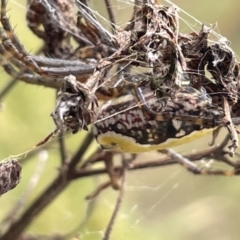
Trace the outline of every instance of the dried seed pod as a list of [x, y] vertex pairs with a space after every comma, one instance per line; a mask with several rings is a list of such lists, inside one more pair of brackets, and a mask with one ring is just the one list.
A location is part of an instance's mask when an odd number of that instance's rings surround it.
[[1, 195], [16, 187], [20, 180], [20, 176], [22, 167], [21, 166], [18, 162], [17, 160], [13, 159], [10, 160], [5, 162], [0, 162], [0, 195]]

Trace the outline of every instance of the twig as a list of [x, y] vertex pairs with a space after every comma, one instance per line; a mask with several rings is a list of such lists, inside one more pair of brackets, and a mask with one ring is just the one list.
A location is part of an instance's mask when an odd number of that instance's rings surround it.
[[107, 188], [112, 185], [112, 181], [108, 181], [106, 182], [105, 182], [97, 187], [97, 189], [95, 189], [92, 193], [85, 197], [87, 198], [84, 199], [88, 200], [91, 200], [97, 197], [101, 191]]
[[116, 23], [114, 14], [112, 10], [111, 4], [109, 0], [105, 0], [105, 3], [106, 7], [109, 17], [109, 18], [111, 25], [112, 29], [112, 33], [114, 33], [116, 29]]
[[67, 152], [65, 144], [64, 135], [62, 131], [61, 131], [58, 137], [59, 147], [60, 156], [61, 160], [61, 165], [64, 165], [66, 162], [67, 156]]
[[123, 165], [122, 178], [121, 184], [115, 208], [112, 215], [110, 220], [107, 226], [107, 228], [104, 235], [103, 240], [109, 240], [111, 232], [112, 232], [113, 226], [116, 220], [117, 215], [119, 211], [123, 198], [124, 194], [124, 190], [126, 178], [126, 165], [122, 160]]
[[11, 79], [3, 88], [0, 93], [0, 100], [2, 100], [7, 93], [11, 90], [12, 90], [12, 89], [18, 82], [19, 81], [15, 79]]
[[[226, 146], [228, 142], [228, 138], [226, 138], [219, 146], [215, 147], [202, 151], [201, 151], [194, 153], [183, 155], [183, 157], [188, 159], [193, 162], [198, 161], [205, 158], [212, 158], [219, 159], [228, 164], [234, 167], [237, 165], [233, 162], [226, 159], [221, 157], [223, 154], [227, 154], [230, 153], [222, 149]], [[178, 164], [178, 162], [172, 159], [172, 158], [168, 156], [164, 156], [159, 159], [159, 158], [155, 160], [148, 160], [144, 162], [134, 162], [128, 165], [128, 171], [135, 171], [135, 170], [159, 167], [171, 165], [176, 164]], [[82, 169], [80, 168], [74, 172], [73, 179], [75, 179], [89, 177], [108, 173], [107, 169], [106, 168], [98, 169]], [[121, 172], [122, 170], [122, 166], [115, 166], [114, 169], [115, 172]]]
[[11, 225], [6, 233], [0, 237], [1, 240], [17, 239], [28, 225], [47, 205], [52, 202], [54, 198], [58, 196], [68, 185], [71, 182], [74, 170], [77, 163], [81, 162], [83, 156], [88, 148], [92, 142], [93, 138], [93, 133], [89, 132], [83, 142], [80, 146], [78, 150], [72, 158], [69, 163], [70, 164], [61, 170], [58, 175], [52, 182], [45, 190], [28, 208], [16, 222]]

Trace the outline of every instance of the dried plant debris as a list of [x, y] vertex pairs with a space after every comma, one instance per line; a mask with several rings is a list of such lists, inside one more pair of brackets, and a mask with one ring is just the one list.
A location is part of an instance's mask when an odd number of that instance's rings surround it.
[[[63, 130], [70, 130], [74, 133], [78, 132], [80, 128], [87, 130], [87, 125], [93, 122], [94, 111], [88, 109], [89, 102], [86, 101], [86, 93], [82, 91], [84, 86], [80, 83], [76, 81], [76, 79], [73, 75], [69, 75], [71, 76], [66, 77], [61, 89], [58, 93], [58, 97], [55, 109], [51, 114], [58, 129]], [[92, 103], [96, 103], [97, 105], [96, 99], [93, 99]]]
[[[223, 38], [212, 42], [210, 36], [213, 29], [203, 25], [199, 33], [195, 32], [185, 33], [180, 32], [179, 17], [179, 9], [174, 6], [165, 7], [155, 0], [149, 0], [135, 5], [132, 17], [125, 29], [117, 29], [113, 35], [107, 31], [99, 22], [85, 1], [75, 1], [78, 12], [75, 20], [73, 12], [74, 1], [59, 0], [49, 1], [28, 1], [27, 21], [30, 28], [44, 43], [43, 50], [45, 57], [29, 55], [20, 43], [13, 31], [6, 14], [6, 1], [2, 0], [1, 22], [3, 27], [0, 36], [2, 42], [0, 49], [2, 64], [5, 70], [13, 77], [29, 82], [57, 88], [61, 86], [56, 105], [52, 115], [58, 129], [67, 129], [75, 133], [82, 129], [87, 129], [89, 124], [93, 123], [97, 120], [96, 113], [101, 101], [106, 101], [106, 93], [108, 98], [115, 98], [124, 94], [132, 94], [135, 98], [147, 120], [168, 121], [172, 119], [183, 121], [187, 121], [200, 126], [211, 126], [226, 125], [233, 143], [230, 148], [232, 153], [238, 145], [237, 134], [234, 124], [239, 123], [231, 118], [239, 118], [239, 64], [236, 60], [234, 53], [229, 46], [229, 42]], [[202, 93], [206, 92], [206, 111], [218, 112], [218, 120], [213, 113], [210, 117], [203, 116], [200, 110], [198, 115], [195, 110], [196, 100], [192, 101], [191, 90], [186, 98], [189, 104], [181, 105], [182, 110], [178, 111], [179, 107], [174, 95], [183, 92], [186, 86], [199, 93], [200, 99], [196, 101], [203, 103]], [[159, 107], [153, 110], [147, 100], [141, 92], [146, 87], [156, 96]], [[134, 73], [133, 69], [137, 70], [138, 74]], [[143, 72], [139, 79], [139, 72]], [[167, 109], [172, 105], [171, 111]]]
[[[70, 86], [61, 88], [56, 107], [52, 115], [58, 128], [70, 129], [75, 133], [81, 129], [86, 129], [88, 124], [101, 121], [96, 115], [97, 101], [106, 100], [101, 98], [101, 91], [113, 92], [112, 98], [127, 94], [133, 95], [140, 109], [148, 120], [167, 121], [172, 119], [189, 122], [200, 126], [200, 128], [222, 126], [227, 126], [232, 142], [230, 149], [232, 156], [238, 145], [237, 134], [234, 124], [239, 123], [239, 115], [231, 111], [238, 108], [234, 106], [239, 104], [239, 64], [236, 60], [234, 53], [231, 49], [227, 40], [223, 40], [212, 43], [210, 33], [214, 30], [203, 25], [200, 32], [180, 33], [179, 28], [178, 10], [175, 6], [166, 7], [161, 5], [156, 1], [150, 0], [141, 5], [135, 6], [132, 18], [126, 28], [122, 30], [118, 30], [114, 36], [108, 35], [109, 41], [116, 50], [112, 55], [110, 50], [107, 56], [100, 59], [92, 75], [84, 82], [79, 82], [77, 78], [70, 77], [74, 80], [70, 81], [68, 76], [64, 81], [63, 86]], [[86, 10], [81, 16], [87, 18], [86, 22], [96, 25], [96, 19], [90, 17]], [[141, 76], [131, 73], [131, 69], [141, 67], [145, 72]], [[181, 100], [174, 97], [183, 91], [186, 104], [181, 104]], [[143, 89], [153, 93], [152, 98], [148, 100], [142, 93]], [[105, 30], [100, 29], [98, 35], [106, 37]], [[152, 107], [148, 101], [155, 101], [159, 107]], [[192, 100], [195, 92], [200, 99]], [[113, 75], [112, 70], [117, 65], [117, 71]], [[185, 92], [186, 87], [192, 91]], [[101, 119], [107, 122], [108, 118]], [[75, 89], [73, 94], [70, 89]], [[126, 103], [129, 107], [132, 103]], [[81, 14], [83, 8], [81, 4]], [[204, 113], [200, 110], [204, 108]], [[115, 91], [111, 90], [115, 87]]]
[[5, 162], [0, 162], [0, 195], [2, 195], [7, 192], [16, 187], [18, 184], [20, 180], [21, 170], [22, 168], [18, 161], [13, 159]]

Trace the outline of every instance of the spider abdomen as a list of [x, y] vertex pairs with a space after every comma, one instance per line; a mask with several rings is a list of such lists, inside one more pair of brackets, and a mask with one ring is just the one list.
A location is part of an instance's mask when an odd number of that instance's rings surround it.
[[[194, 124], [190, 121], [181, 121], [173, 119], [166, 119], [166, 121], [160, 121], [149, 118], [145, 115], [141, 107], [141, 103], [137, 102], [131, 93], [109, 101], [100, 108], [97, 115], [97, 120], [94, 124], [94, 131], [97, 141], [103, 148], [123, 152], [129, 152], [134, 153], [145, 152], [164, 149], [180, 145], [189, 142], [206, 134], [212, 131], [215, 127], [204, 127], [200, 125]], [[181, 111], [185, 114], [190, 112], [199, 116], [209, 114], [209, 112], [199, 108], [196, 109], [196, 101], [200, 101], [199, 96], [190, 92], [191, 99], [188, 103], [184, 102], [176, 104], [174, 102], [175, 98], [168, 100], [165, 109], [176, 109], [176, 111]], [[154, 94], [154, 93], [146, 88], [142, 90], [147, 103], [154, 111], [158, 110], [159, 105], [158, 104], [159, 99]], [[191, 101], [194, 103], [194, 107], [190, 108]], [[184, 88], [182, 94], [187, 94]], [[180, 93], [175, 95], [180, 98]], [[188, 106], [188, 109], [184, 108], [183, 106]], [[205, 108], [204, 104], [200, 103]]]

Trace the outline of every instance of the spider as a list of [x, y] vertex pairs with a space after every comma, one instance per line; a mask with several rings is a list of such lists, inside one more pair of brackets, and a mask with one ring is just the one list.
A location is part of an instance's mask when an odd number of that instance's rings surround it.
[[[65, 77], [71, 74], [75, 76], [77, 80], [84, 83], [80, 88], [85, 91], [84, 95], [87, 96], [89, 91], [94, 94], [89, 94], [91, 99], [95, 97], [91, 96], [96, 93], [98, 100], [102, 99], [106, 100], [106, 92], [109, 96], [107, 99], [120, 94], [124, 87], [116, 88], [115, 92], [112, 87], [107, 91], [102, 86], [106, 86], [109, 82], [106, 75], [111, 67], [125, 60], [119, 58], [126, 50], [127, 45], [122, 45], [121, 40], [123, 36], [118, 37], [119, 50], [111, 55], [99, 61], [99, 64], [90, 64], [78, 59], [73, 61], [70, 56], [76, 49], [73, 50], [68, 57], [72, 60], [64, 59], [56, 59], [29, 55], [20, 43], [13, 30], [6, 15], [6, 0], [1, 0], [1, 21], [3, 28], [0, 32], [0, 36], [2, 43], [0, 46], [0, 53], [3, 55], [1, 61], [4, 68], [9, 74], [15, 78], [19, 78], [25, 81], [59, 88]], [[55, 0], [54, 2], [32, 0], [28, 2], [29, 6], [29, 10], [27, 14], [28, 24], [31, 30], [45, 41], [45, 48], [47, 53], [57, 58], [59, 50], [65, 47], [61, 44], [63, 40], [68, 40], [69, 36], [65, 39], [62, 31], [68, 29], [68, 22], [77, 25], [71, 15], [71, 6], [74, 2], [67, 2]], [[139, 40], [143, 46], [149, 41], [151, 45], [150, 50], [165, 44], [167, 46], [159, 48], [167, 55], [163, 57], [173, 59], [168, 65], [169, 70], [163, 78], [156, 75], [160, 73], [155, 69], [159, 69], [163, 63], [158, 61], [155, 64], [155, 57], [154, 52], [148, 56], [150, 62], [143, 66], [150, 66], [154, 63], [153, 71], [154, 75], [153, 79], [148, 79], [154, 86], [152, 90], [158, 93], [167, 91], [172, 86], [165, 86], [165, 79], [177, 74], [178, 62], [176, 62], [176, 52], [181, 56], [180, 63], [184, 66], [182, 53], [173, 47], [173, 42], [167, 38], [160, 35], [167, 32], [165, 24], [169, 22], [172, 24], [172, 30], [175, 34], [178, 28], [176, 17], [177, 19], [176, 9], [160, 7], [157, 11], [163, 22], [160, 22], [162, 29], [152, 26], [153, 22], [148, 25], [146, 31], [153, 27], [159, 32], [160, 36], [158, 40], [147, 40], [144, 34]], [[80, 32], [74, 25], [70, 29], [70, 36], [76, 38], [79, 43], [89, 43], [90, 47], [95, 44], [95, 47], [100, 42], [111, 49], [110, 53], [115, 50], [114, 45], [114, 41], [111, 35], [107, 32], [94, 29], [97, 33], [100, 39], [93, 39], [90, 44], [82, 35], [78, 36]], [[83, 26], [80, 20], [84, 17], [88, 23], [90, 15], [86, 13], [84, 5], [77, 1], [79, 13], [78, 25], [85, 29], [89, 25]], [[167, 118], [172, 118], [171, 114], [166, 116], [152, 112], [144, 103], [143, 107], [149, 115], [153, 115], [159, 120], [163, 120]], [[159, 3], [150, 1], [141, 8], [152, 12]], [[139, 101], [144, 102], [138, 88], [135, 85], [127, 84], [134, 89], [134, 93]], [[129, 64], [133, 65], [137, 63], [141, 64], [142, 58], [137, 56], [140, 60], [134, 60], [135, 56], [130, 56]], [[61, 33], [62, 38], [59, 41], [59, 36], [54, 40], [52, 35], [48, 34], [50, 30]], [[137, 28], [133, 23], [125, 29], [127, 30], [132, 29], [137, 32], [144, 30]], [[50, 44], [51, 40], [58, 42], [57, 50]], [[143, 24], [146, 16], [144, 15], [136, 21]], [[139, 48], [139, 43], [135, 40], [134, 46], [131, 50]], [[37, 28], [41, 23], [45, 29], [45, 33]], [[159, 81], [163, 83], [163, 87], [167, 89], [159, 88]], [[65, 6], [70, 6], [68, 11], [64, 12]], [[108, 61], [119, 59], [115, 64]], [[171, 14], [164, 18], [168, 10]], [[63, 52], [71, 52], [70, 47]], [[101, 69], [93, 74], [94, 69]], [[102, 50], [101, 55], [108, 54]], [[91, 24], [96, 25], [96, 21], [92, 21]], [[152, 37], [159, 36], [155, 32]], [[16, 72], [15, 68], [19, 68], [20, 72]], [[54, 11], [54, 17], [49, 13]], [[136, 15], [140, 12], [137, 8]], [[176, 76], [174, 81], [179, 81]], [[191, 121], [190, 115], [187, 120]], [[122, 35], [127, 35], [125, 31]], [[182, 114], [181, 119], [185, 118]], [[150, 13], [155, 17], [154, 13]], [[85, 45], [81, 48], [85, 49]], [[173, 53], [174, 57], [170, 57]], [[90, 99], [90, 102], [95, 100]]]
[[[239, 160], [235, 163], [228, 161], [225, 162], [235, 168], [232, 170], [214, 170], [206, 168], [200, 168], [188, 159], [172, 150], [171, 148], [177, 146], [184, 144], [201, 137], [211, 132], [218, 131], [224, 126], [221, 120], [222, 111], [204, 109], [200, 114], [202, 118], [212, 116], [215, 121], [215, 126], [211, 125], [199, 125], [189, 121], [171, 119], [163, 121], [154, 119], [150, 120], [146, 118], [139, 104], [131, 93], [129, 93], [120, 97], [110, 100], [99, 109], [93, 129], [96, 140], [100, 144], [102, 148], [108, 151], [112, 151], [137, 154], [156, 150], [167, 155], [177, 162], [185, 167], [189, 171], [195, 174], [210, 175], [220, 175], [231, 176], [240, 174], [240, 165]], [[187, 86], [187, 87], [176, 93], [175, 97], [167, 102], [166, 108], [170, 107], [171, 110], [173, 102], [177, 101], [179, 109], [181, 109], [181, 104], [186, 104], [187, 97], [187, 93], [195, 91], [195, 99], [199, 99], [198, 92]], [[159, 99], [145, 85], [142, 89], [143, 96], [147, 99], [148, 104], [151, 104], [151, 109], [157, 110]], [[239, 118], [232, 118], [233, 122], [239, 126]], [[195, 113], [192, 109], [192, 115], [196, 114], [199, 118], [199, 111], [196, 107]], [[113, 186], [116, 186], [116, 180], [112, 176]], [[213, 134], [213, 139], [217, 136]]]
[[[167, 8], [160, 6], [157, 2], [151, 1], [136, 9], [132, 20], [123, 32], [121, 32], [116, 36], [119, 46], [117, 51], [111, 55], [100, 60], [93, 74], [88, 78], [84, 84], [76, 82], [73, 77], [68, 77], [67, 82], [60, 92], [56, 108], [52, 114], [56, 124], [60, 129], [65, 127], [70, 128], [75, 134], [79, 129], [87, 128], [87, 125], [93, 122], [94, 109], [97, 104], [97, 99], [100, 100], [103, 95], [111, 98], [119, 96], [124, 89], [131, 89], [146, 119], [161, 121], [173, 120], [187, 121], [200, 126], [215, 127], [217, 120], [220, 124], [220, 119], [215, 119], [215, 116], [208, 117], [201, 115], [201, 110], [206, 107], [214, 109], [221, 112], [222, 124], [226, 124], [233, 142], [231, 148], [233, 152], [238, 145], [237, 133], [233, 124], [230, 109], [235, 103], [239, 96], [235, 96], [230, 89], [237, 85], [238, 75], [238, 66], [235, 60], [233, 53], [223, 47], [216, 52], [216, 46], [207, 47], [207, 38], [211, 30], [203, 26], [199, 35], [193, 34], [190, 36], [179, 36], [178, 29], [177, 11], [172, 7]], [[177, 101], [172, 101], [173, 106], [172, 109], [166, 110], [167, 99], [171, 98], [176, 93], [185, 91], [182, 83], [185, 77], [187, 80], [187, 84], [191, 90], [186, 95], [186, 104], [180, 104], [182, 109], [179, 111]], [[158, 109], [154, 110], [148, 103], [141, 91], [141, 86], [150, 83], [149, 87], [159, 99], [158, 104]], [[215, 80], [222, 82], [212, 87], [211, 81], [206, 77], [199, 73], [199, 68], [204, 68], [204, 64], [209, 67]], [[136, 65], [150, 69], [151, 73], [144, 75], [139, 81], [137, 75], [128, 72]], [[209, 102], [209, 98], [204, 98], [203, 89], [208, 89], [206, 94], [214, 92], [221, 98], [223, 103], [213, 102], [213, 106]], [[231, 61], [231, 64], [217, 65], [215, 70], [213, 62], [218, 55], [224, 55], [227, 61]], [[226, 83], [221, 80], [224, 76], [225, 70], [229, 72], [234, 71], [228, 77], [233, 79], [232, 83]], [[121, 64], [116, 74], [117, 80], [110, 76], [110, 70], [117, 64]], [[105, 90], [105, 94], [98, 95], [108, 84], [110, 85], [110, 95]], [[190, 73], [182, 71], [188, 67], [192, 67]], [[89, 105], [92, 105], [91, 110], [87, 110]], [[198, 113], [194, 112], [197, 107]], [[197, 96], [194, 101], [195, 92]], [[179, 40], [179, 45], [175, 44]], [[202, 55], [202, 51], [207, 53]], [[224, 71], [222, 67], [227, 67]], [[220, 72], [218, 75], [214, 71]], [[148, 60], [143, 62], [144, 58]], [[196, 48], [200, 45], [200, 49]]]

